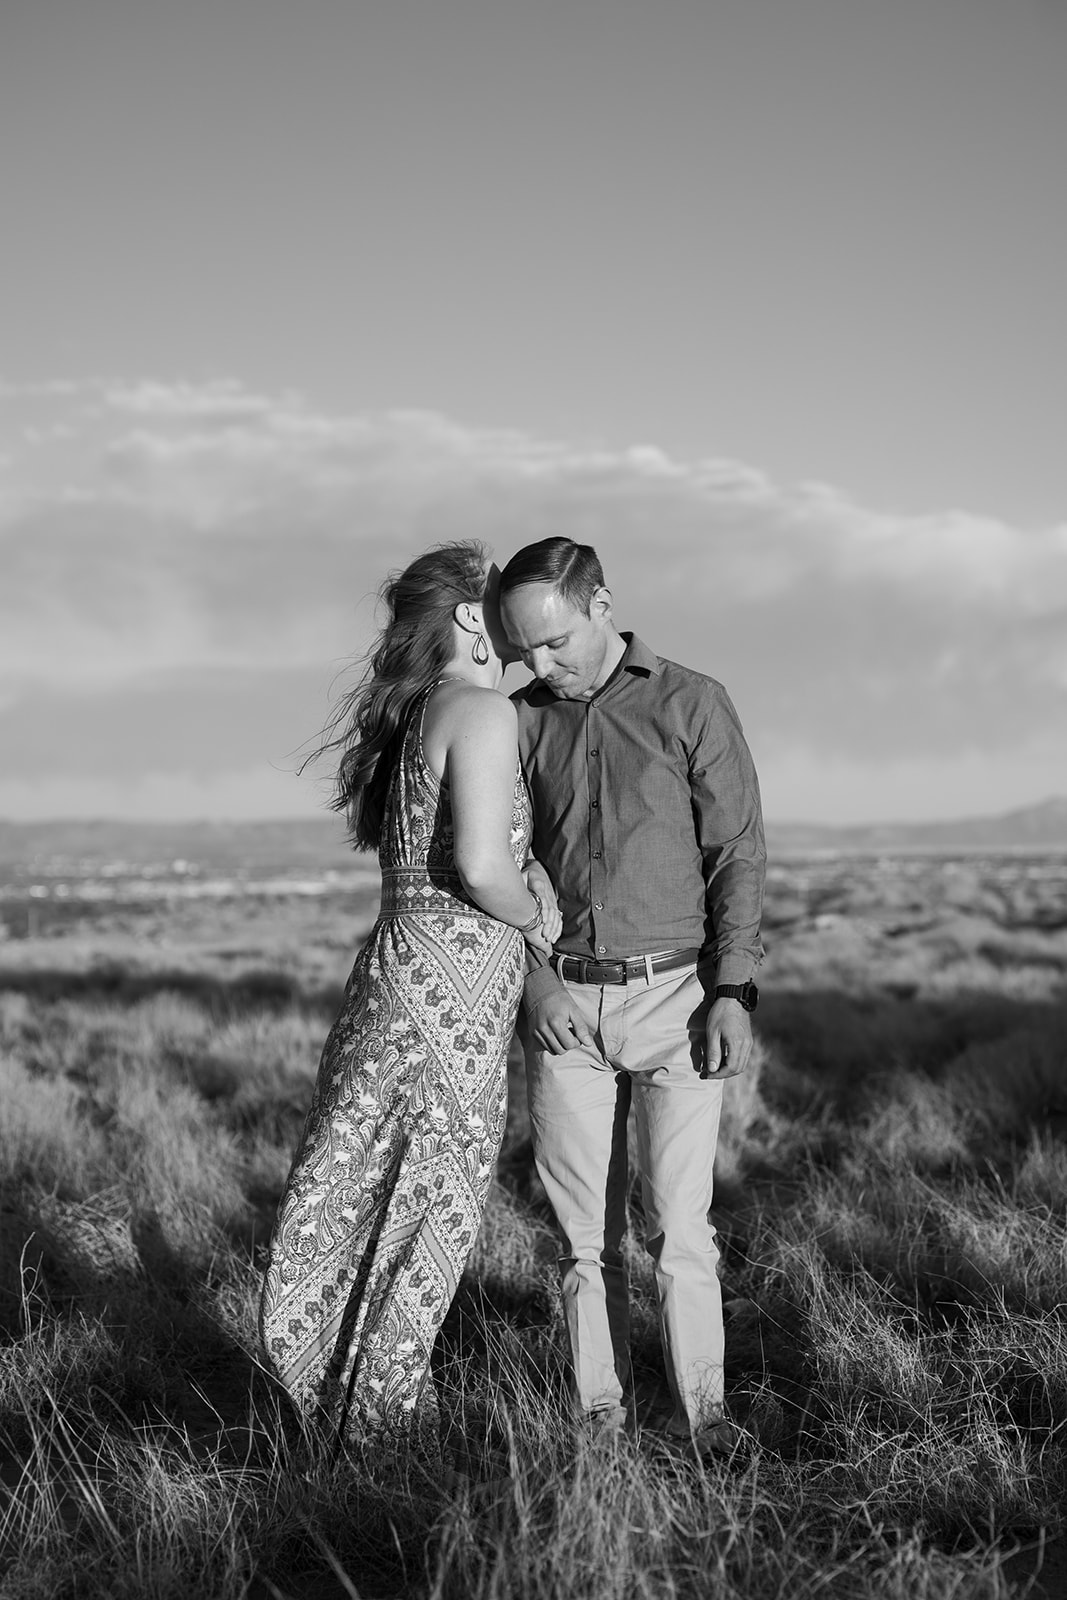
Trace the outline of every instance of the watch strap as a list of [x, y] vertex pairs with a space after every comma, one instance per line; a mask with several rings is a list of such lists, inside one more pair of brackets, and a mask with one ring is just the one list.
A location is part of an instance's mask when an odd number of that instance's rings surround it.
[[756, 985], [750, 981], [743, 984], [720, 984], [715, 987], [715, 998], [730, 998], [738, 1000], [747, 1011], [755, 1010], [758, 999], [758, 991]]

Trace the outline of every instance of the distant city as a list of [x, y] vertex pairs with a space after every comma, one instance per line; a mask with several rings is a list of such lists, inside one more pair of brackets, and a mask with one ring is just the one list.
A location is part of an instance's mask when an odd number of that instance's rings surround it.
[[[377, 872], [373, 856], [354, 854], [345, 837], [342, 819], [325, 812], [322, 817], [251, 821], [135, 822], [119, 820], [0, 821], [0, 885], [24, 885], [35, 874], [51, 880], [64, 874], [99, 880], [94, 892], [102, 899], [112, 898], [121, 882], [128, 897], [133, 880], [143, 883], [145, 895], [209, 896], [223, 891], [224, 882], [270, 893], [273, 885], [287, 893], [314, 892], [323, 881], [339, 887], [338, 877], [355, 880]], [[1067, 852], [1067, 796], [995, 815], [923, 822], [842, 825], [801, 822], [767, 822], [767, 837], [770, 856], [837, 853]]]

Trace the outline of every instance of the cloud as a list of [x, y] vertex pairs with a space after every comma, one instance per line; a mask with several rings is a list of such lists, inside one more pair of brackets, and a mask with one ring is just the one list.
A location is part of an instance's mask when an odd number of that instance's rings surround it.
[[324, 683], [347, 656], [366, 647], [374, 627], [373, 596], [384, 573], [439, 539], [479, 537], [503, 560], [522, 544], [558, 532], [597, 546], [616, 596], [616, 618], [660, 650], [727, 682], [767, 771], [800, 795], [812, 766], [868, 775], [873, 808], [880, 774], [896, 788], [920, 769], [963, 788], [966, 774], [986, 769], [1003, 790], [1007, 774], [1055, 776], [1067, 698], [1067, 526], [1022, 530], [962, 509], [907, 518], [857, 506], [830, 484], [778, 484], [751, 465], [725, 460], [676, 461], [648, 442], [620, 452], [462, 424], [430, 412], [326, 415], [295, 393], [258, 394], [229, 379], [206, 384], [62, 380], [27, 391], [0, 390], [0, 738], [25, 782], [137, 772], [183, 772], [199, 783], [249, 765], [255, 749], [285, 752], [322, 724]]
[[[251, 392], [235, 381], [228, 379], [217, 379], [197, 384], [187, 382], [165, 383], [144, 380], [132, 383], [113, 382], [104, 386], [103, 405], [114, 412], [128, 412], [153, 418], [176, 418], [186, 422], [196, 419], [227, 421], [235, 419], [257, 419], [269, 415], [278, 405], [278, 400]], [[293, 395], [293, 400], [299, 405], [299, 398]]]

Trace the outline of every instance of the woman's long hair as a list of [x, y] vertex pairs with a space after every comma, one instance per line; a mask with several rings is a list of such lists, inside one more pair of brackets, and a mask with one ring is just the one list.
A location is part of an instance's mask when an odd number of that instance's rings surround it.
[[344, 695], [328, 722], [316, 756], [335, 750], [341, 751], [330, 807], [347, 816], [349, 838], [358, 849], [379, 847], [389, 788], [413, 705], [422, 691], [437, 679], [454, 654], [453, 614], [457, 604], [482, 602], [489, 556], [478, 541], [458, 541], [437, 545], [400, 572], [390, 573], [378, 594], [389, 616], [369, 654], [359, 683]]

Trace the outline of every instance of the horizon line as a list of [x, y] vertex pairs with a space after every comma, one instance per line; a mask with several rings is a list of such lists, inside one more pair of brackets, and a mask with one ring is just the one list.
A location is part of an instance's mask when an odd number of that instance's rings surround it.
[[[243, 815], [208, 815], [151, 817], [112, 813], [21, 817], [0, 816], [0, 827], [68, 826], [177, 827], [219, 826], [253, 827], [277, 825], [302, 826], [331, 820], [331, 812], [324, 806], [321, 811], [305, 813], [290, 812], [267, 816]], [[799, 817], [764, 817], [765, 827], [818, 829], [825, 831], [942, 827], [996, 822], [1040, 812], [1061, 809], [1067, 814], [1067, 794], [1051, 794], [1038, 801], [1023, 803], [993, 812], [963, 813], [940, 817], [902, 818], [882, 817], [866, 821], [856, 819], [833, 821]]]

